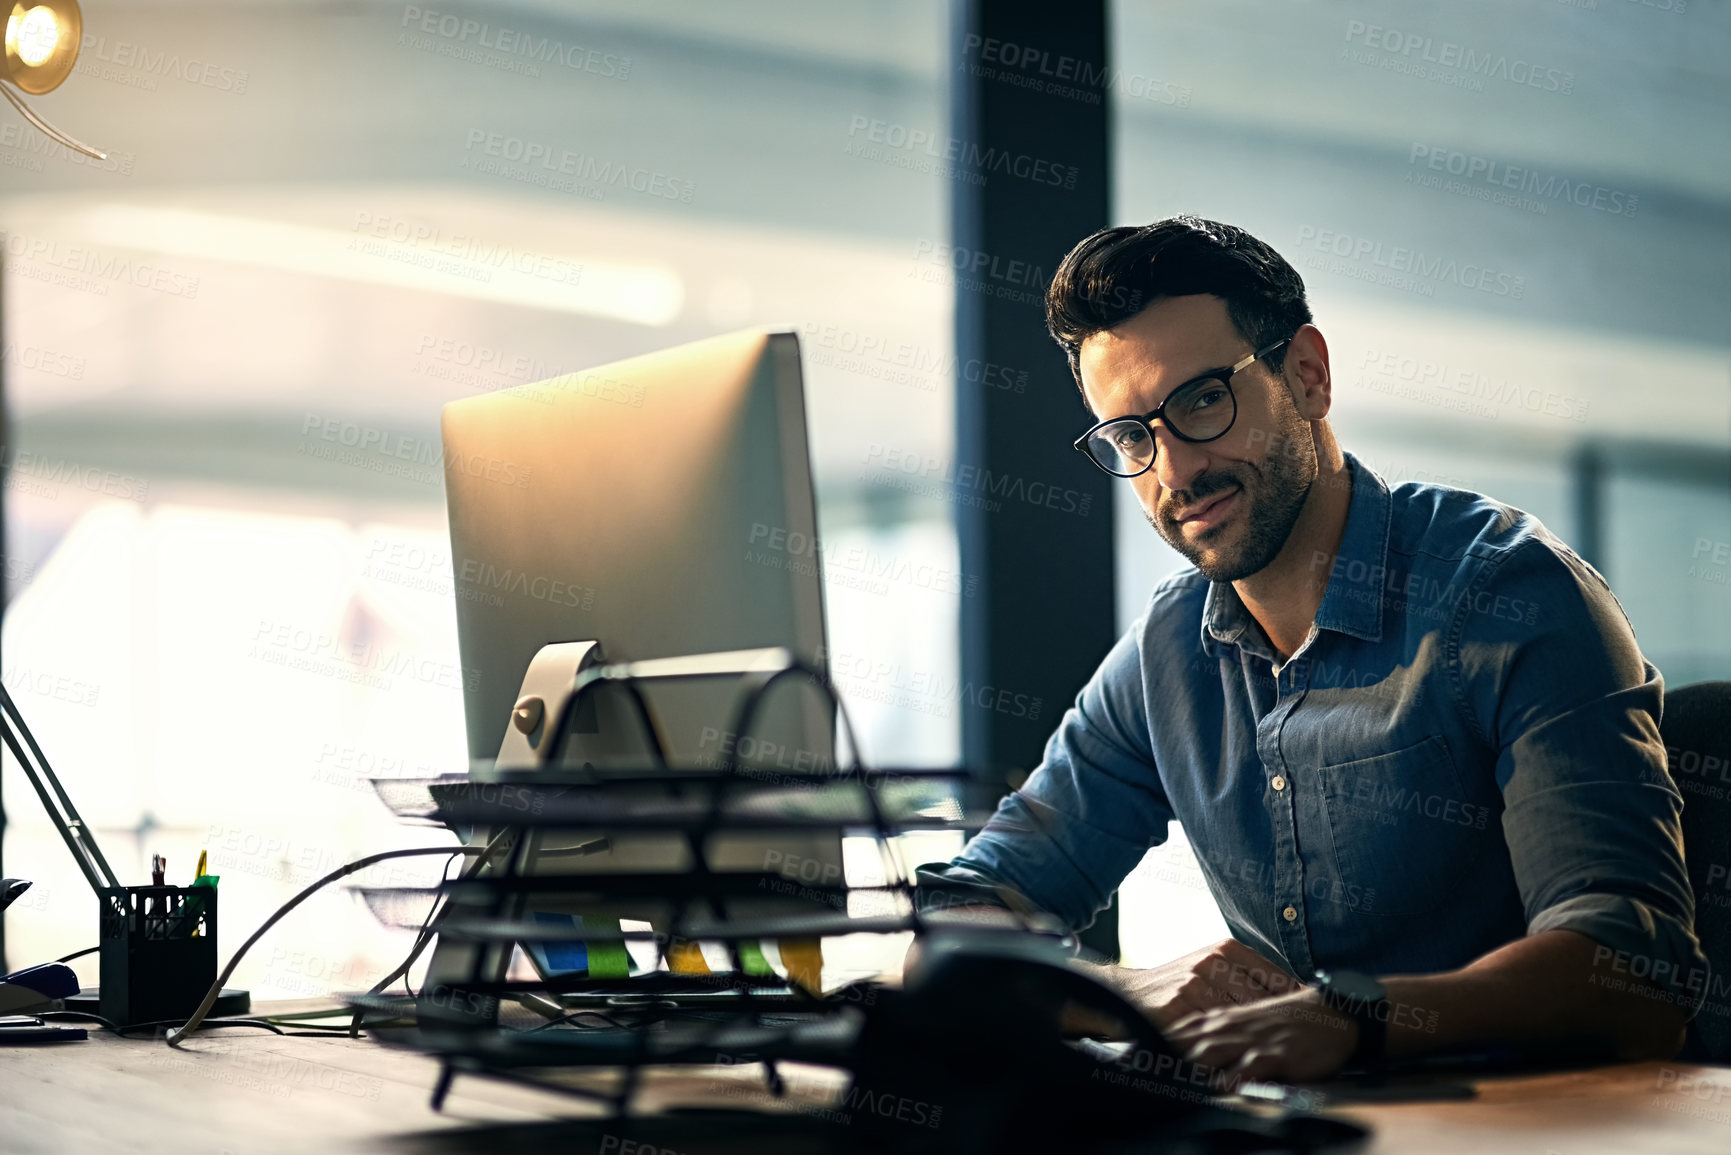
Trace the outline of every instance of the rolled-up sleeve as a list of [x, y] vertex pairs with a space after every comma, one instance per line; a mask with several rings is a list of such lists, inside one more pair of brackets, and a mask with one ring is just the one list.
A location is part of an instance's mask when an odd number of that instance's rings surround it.
[[987, 824], [948, 865], [925, 865], [918, 870], [922, 908], [972, 901], [1048, 912], [1073, 931], [1087, 927], [1147, 849], [1164, 841], [1173, 814], [1159, 781], [1149, 736], [1140, 655], [1141, 621], [1118, 641], [1066, 713], [1045, 747], [1043, 760], [1022, 787], [1004, 798]]
[[1458, 692], [1484, 740], [1497, 752], [1496, 779], [1504, 800], [1503, 828], [1530, 933], [1570, 929], [1595, 940], [1594, 980], [1619, 988], [1643, 983], [1660, 988], [1691, 1017], [1699, 1010], [1707, 985], [1708, 965], [1693, 930], [1694, 902], [1685, 866], [1680, 820], [1682, 798], [1668, 771], [1658, 725], [1664, 701], [1660, 672], [1643, 658], [1623, 609], [1601, 577], [1558, 540], [1541, 533], [1488, 562], [1458, 606], [1451, 630]]

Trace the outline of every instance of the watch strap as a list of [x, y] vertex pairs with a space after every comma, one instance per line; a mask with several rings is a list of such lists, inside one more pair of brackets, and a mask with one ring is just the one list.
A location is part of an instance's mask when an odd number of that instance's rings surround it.
[[1369, 1070], [1379, 1068], [1386, 1054], [1387, 1024], [1389, 1002], [1385, 997], [1374, 1002], [1356, 1002], [1356, 1012], [1349, 1011], [1358, 1028], [1356, 1045], [1348, 1060], [1348, 1065]]
[[1356, 1024], [1358, 1029], [1354, 1048], [1344, 1065], [1373, 1070], [1380, 1067], [1386, 1054], [1387, 1029], [1391, 1006], [1380, 983], [1366, 976], [1353, 974], [1358, 986], [1370, 985], [1378, 992], [1378, 997], [1368, 999], [1350, 995], [1336, 986], [1329, 972], [1318, 972], [1319, 986], [1325, 1006], [1347, 1016]]

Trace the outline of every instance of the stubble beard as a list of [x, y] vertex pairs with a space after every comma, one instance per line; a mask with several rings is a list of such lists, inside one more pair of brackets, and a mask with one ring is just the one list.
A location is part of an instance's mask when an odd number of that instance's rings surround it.
[[[1156, 532], [1212, 582], [1232, 582], [1246, 578], [1266, 568], [1282, 550], [1303, 508], [1319, 466], [1308, 424], [1292, 410], [1275, 447], [1258, 466], [1240, 462], [1232, 468], [1199, 475], [1189, 490], [1169, 493], [1157, 517], [1144, 509], [1144, 515]], [[1193, 505], [1234, 486], [1241, 487], [1242, 507], [1233, 519], [1195, 540], [1188, 539], [1170, 511]], [[1216, 544], [1220, 536], [1235, 533], [1241, 538], [1235, 548], [1220, 549]], [[1296, 447], [1299, 452], [1284, 452], [1282, 446]]]

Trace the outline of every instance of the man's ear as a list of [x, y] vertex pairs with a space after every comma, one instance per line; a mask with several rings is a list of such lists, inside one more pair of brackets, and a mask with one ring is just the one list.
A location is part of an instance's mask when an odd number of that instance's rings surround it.
[[1332, 382], [1328, 349], [1322, 333], [1311, 323], [1300, 327], [1290, 343], [1284, 365], [1284, 378], [1299, 416], [1308, 421], [1321, 420], [1328, 415], [1332, 402]]

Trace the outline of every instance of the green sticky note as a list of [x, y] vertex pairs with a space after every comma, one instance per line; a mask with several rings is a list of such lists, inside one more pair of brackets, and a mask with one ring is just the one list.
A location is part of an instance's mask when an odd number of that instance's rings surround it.
[[736, 943], [740, 962], [746, 975], [773, 976], [775, 972], [763, 952], [760, 944], [757, 940], [745, 939]]
[[[630, 957], [623, 940], [614, 939], [596, 940], [586, 940], [587, 963], [588, 973], [591, 978], [627, 978], [630, 970]], [[620, 929], [618, 920], [588, 916], [582, 916], [583, 928], [616, 932]]]

